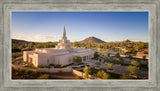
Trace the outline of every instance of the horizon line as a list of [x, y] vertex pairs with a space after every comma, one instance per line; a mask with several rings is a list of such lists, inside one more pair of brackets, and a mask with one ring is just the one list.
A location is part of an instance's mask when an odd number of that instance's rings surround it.
[[[123, 40], [115, 41], [105, 41], [99, 38], [97, 39], [99, 39], [105, 42], [105, 43], [114, 42], [116, 43], [117, 41], [117, 43], [120, 42], [127, 40], [130, 40], [132, 42], [147, 42], [148, 44], [148, 41], [143, 41], [139, 40], [139, 41], [127, 39]], [[41, 42], [39, 41], [32, 41], [23, 39], [11, 38], [12, 39], [25, 41], [30, 42]], [[60, 42], [58, 41], [40, 41], [43, 42]], [[85, 40], [86, 38], [85, 39], [78, 41], [74, 40], [76, 41], [70, 41], [73, 42], [79, 42]], [[94, 37], [93, 35], [92, 37]], [[87, 38], [89, 38], [88, 36]], [[97, 38], [96, 36], [95, 38]]]

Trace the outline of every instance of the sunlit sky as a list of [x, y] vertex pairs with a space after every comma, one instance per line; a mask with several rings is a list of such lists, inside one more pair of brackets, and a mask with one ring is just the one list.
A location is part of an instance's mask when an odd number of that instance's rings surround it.
[[64, 23], [66, 30], [67, 38], [72, 42], [76, 41], [80, 41], [88, 37], [93, 36], [103, 40], [107, 42], [114, 41], [122, 41], [128, 39], [132, 41], [144, 41], [144, 42], [148, 41], [148, 12], [12, 12], [12, 27], [11, 32], [12, 32], [11, 36], [13, 39], [17, 39], [29, 41], [40, 42], [44, 42], [53, 41], [51, 42], [59, 41], [59, 39], [61, 39], [63, 33]]

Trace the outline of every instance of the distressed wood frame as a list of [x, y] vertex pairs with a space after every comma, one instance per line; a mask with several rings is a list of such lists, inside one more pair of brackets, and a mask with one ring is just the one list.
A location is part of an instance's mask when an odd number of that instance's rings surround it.
[[[61, 91], [65, 90], [69, 91], [82, 90], [90, 91], [99, 90], [105, 91], [106, 90], [121, 91], [119, 90], [128, 91], [138, 91], [142, 90], [149, 91], [157, 91], [160, 87], [160, 74], [159, 70], [160, 70], [159, 64], [160, 58], [160, 43], [159, 41], [160, 37], [159, 24], [160, 18], [159, 20], [160, 12], [159, 14], [160, 6], [159, 8], [160, 1], [158, 0], [96, 0], [61, 0], [9, 0], [1, 0], [0, 3], [0, 91], [3, 90], [22, 91], [20, 90], [29, 91], [27, 90], [34, 91], [41, 91], [46, 90], [51, 91], [49, 90]], [[11, 29], [11, 12], [14, 11], [76, 11], [130, 11], [148, 11], [149, 13], [149, 79], [147, 80], [12, 80], [11, 77]]]

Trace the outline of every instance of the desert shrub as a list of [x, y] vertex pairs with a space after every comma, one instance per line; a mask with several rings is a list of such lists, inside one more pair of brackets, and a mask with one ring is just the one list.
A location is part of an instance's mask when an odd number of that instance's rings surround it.
[[94, 59], [98, 59], [99, 57], [99, 56], [98, 52], [95, 52], [94, 55]]
[[85, 73], [84, 78], [87, 79], [88, 79], [88, 75], [89, 75], [91, 71], [89, 67], [85, 66], [84, 70], [83, 68], [84, 75]]
[[107, 79], [111, 76], [109, 74], [105, 73], [104, 73], [102, 78], [105, 79]]
[[112, 64], [108, 64], [108, 66], [107, 67], [111, 70], [113, 70], [113, 65]]
[[54, 66], [54, 64], [50, 64], [50, 66]]
[[82, 58], [78, 56], [76, 56], [73, 58], [73, 62], [77, 64], [82, 63]]
[[107, 79], [111, 76], [103, 70], [99, 70], [101, 71], [98, 71], [97, 76], [98, 77], [102, 78], [103, 79]]
[[99, 70], [100, 69], [90, 68], [91, 72], [89, 73], [92, 75], [98, 74], [97, 73]]
[[30, 75], [34, 72], [30, 70], [25, 70], [28, 75]]
[[57, 68], [61, 68], [61, 65], [56, 65], [53, 67]]
[[130, 73], [131, 74], [137, 74], [138, 72], [138, 68], [135, 66], [128, 66], [127, 69]]
[[95, 63], [98, 65], [100, 65], [100, 62]]
[[109, 56], [107, 57], [110, 57], [110, 53], [106, 54]]
[[33, 64], [29, 62], [26, 62], [27, 65], [24, 67], [29, 67], [34, 68]]
[[24, 69], [19, 69], [19, 73], [21, 74], [25, 73], [26, 70]]
[[43, 75], [42, 75], [37, 79], [48, 79], [49, 77], [49, 75], [45, 74]]
[[135, 60], [131, 62], [132, 65], [137, 67], [141, 65], [140, 64], [137, 60]]
[[38, 68], [42, 68], [44, 67], [40, 64], [39, 63]]
[[101, 78], [102, 78], [104, 73], [106, 73], [102, 70], [100, 70], [99, 72], [98, 70], [97, 76]]
[[35, 73], [37, 76], [41, 74], [41, 72], [42, 71], [38, 70], [36, 71], [35, 72]]
[[130, 55], [129, 54], [129, 59], [133, 59], [134, 58]]
[[59, 71], [59, 73], [63, 73], [63, 69], [61, 68]]
[[124, 79], [132, 79], [132, 76], [124, 74], [119, 78]]
[[116, 57], [118, 57], [119, 59], [120, 55], [119, 52], [118, 54], [117, 52]]
[[46, 68], [51, 68], [50, 65], [47, 65]]

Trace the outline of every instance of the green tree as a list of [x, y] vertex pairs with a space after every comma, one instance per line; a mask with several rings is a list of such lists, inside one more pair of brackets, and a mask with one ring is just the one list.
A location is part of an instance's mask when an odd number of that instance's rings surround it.
[[84, 76], [85, 79], [88, 79], [88, 75], [90, 74], [91, 70], [89, 67], [85, 66], [85, 68], [83, 70], [85, 75]]
[[94, 54], [94, 58], [97, 59], [99, 58], [99, 56], [98, 52], [95, 52]]
[[139, 67], [140, 65], [140, 63], [136, 60], [134, 60], [130, 63], [134, 66]]
[[91, 48], [92, 47], [92, 43], [90, 41], [87, 45], [87, 48]]
[[76, 56], [73, 58], [73, 62], [77, 64], [81, 63], [82, 62], [82, 58], [78, 56]]
[[103, 79], [107, 79], [111, 76], [109, 74], [105, 73], [103, 75]]
[[129, 57], [129, 59], [132, 59], [133, 58], [130, 54]]
[[79, 47], [79, 42], [76, 41], [71, 44], [75, 47]]
[[132, 54], [136, 53], [136, 50], [134, 48], [130, 47], [131, 48], [127, 48], [127, 49], [129, 53], [134, 53]]
[[39, 63], [38, 68], [42, 68], [44, 67], [40, 64]]
[[116, 57], [120, 57], [120, 54], [118, 53], [117, 52]]
[[108, 57], [110, 57], [110, 53], [108, 53]]
[[143, 60], [146, 61], [146, 56], [143, 56]]
[[124, 79], [130, 79], [133, 78], [129, 75], [124, 74], [119, 78]]
[[44, 45], [39, 43], [39, 44], [36, 45], [35, 48], [44, 48]]
[[61, 68], [60, 67], [59, 73], [63, 73], [63, 69]]
[[97, 72], [97, 76], [103, 78], [103, 74], [106, 73], [102, 70], [101, 70]]
[[135, 66], [128, 66], [127, 69], [130, 73], [130, 74], [134, 74], [134, 75], [138, 73], [138, 68]]
[[90, 74], [96, 76], [96, 75], [99, 70], [94, 68], [91, 68], [91, 70]]
[[121, 50], [119, 50], [119, 54], [122, 55], [124, 55], [124, 52]]
[[99, 77], [103, 79], [107, 79], [111, 76], [103, 70], [101, 70], [97, 72], [97, 77]]
[[107, 49], [104, 53], [104, 55], [108, 55], [108, 51]]
[[136, 45], [135, 49], [138, 50], [140, 50], [148, 48], [148, 43], [141, 43], [137, 45]]
[[36, 44], [33, 42], [31, 42], [29, 46], [30, 48], [34, 48], [32, 47]]
[[111, 70], [113, 70], [113, 65], [112, 64], [108, 64], [108, 68]]

